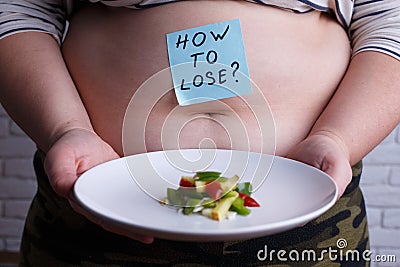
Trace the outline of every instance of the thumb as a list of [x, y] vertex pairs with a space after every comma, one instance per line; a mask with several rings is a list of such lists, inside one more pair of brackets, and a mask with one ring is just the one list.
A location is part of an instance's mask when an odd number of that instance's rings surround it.
[[61, 158], [55, 151], [50, 150], [47, 154], [45, 159], [44, 164], [45, 171], [49, 179], [54, 191], [59, 195], [65, 198], [69, 198], [76, 180], [77, 180], [77, 172], [75, 164], [75, 160], [73, 156], [69, 156], [67, 151], [64, 151]]
[[350, 164], [346, 159], [337, 159], [334, 164], [329, 162], [325, 159], [322, 163], [321, 170], [328, 174], [336, 183], [338, 187], [338, 199], [342, 196], [347, 186], [350, 182], [352, 178], [352, 172]]

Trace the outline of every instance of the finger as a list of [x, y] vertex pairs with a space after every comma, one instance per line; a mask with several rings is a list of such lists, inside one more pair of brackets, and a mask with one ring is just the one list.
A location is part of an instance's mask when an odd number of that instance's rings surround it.
[[100, 226], [107, 231], [112, 232], [119, 235], [125, 236], [136, 241], [143, 242], [141, 243], [149, 244], [153, 243], [154, 239], [154, 237], [144, 235], [131, 232], [129, 230], [125, 230], [121, 228], [113, 226], [112, 224], [104, 221], [88, 212], [84, 209], [76, 202], [72, 200], [69, 200], [70, 204], [73, 209], [78, 213], [82, 214], [84, 216], [89, 220], [94, 223]]
[[56, 154], [59, 152], [50, 150], [46, 156], [44, 164], [44, 168], [52, 186], [54, 191], [59, 195], [66, 198], [70, 195], [73, 187], [77, 179], [76, 169], [75, 162], [73, 156], [69, 156], [67, 151], [64, 155]]

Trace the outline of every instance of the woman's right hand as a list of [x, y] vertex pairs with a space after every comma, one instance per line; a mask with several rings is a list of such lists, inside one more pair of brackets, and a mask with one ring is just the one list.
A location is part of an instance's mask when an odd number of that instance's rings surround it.
[[44, 166], [50, 182], [55, 192], [59, 195], [68, 199], [71, 205], [75, 211], [81, 214], [94, 223], [98, 224], [106, 230], [117, 234], [126, 236], [132, 239], [145, 243], [151, 243], [154, 239], [151, 237], [145, 236], [122, 230], [111, 225], [95, 217], [80, 207], [78, 203], [74, 200], [73, 191], [73, 187], [79, 176], [89, 169], [99, 164], [115, 159], [119, 158], [119, 155], [113, 150], [111, 146], [104, 141], [94, 132], [86, 129], [76, 128], [63, 133], [52, 146], [46, 155]]

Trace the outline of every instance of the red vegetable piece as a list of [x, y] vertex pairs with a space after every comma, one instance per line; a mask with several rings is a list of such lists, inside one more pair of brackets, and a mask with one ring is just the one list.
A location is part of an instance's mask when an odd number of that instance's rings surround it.
[[180, 182], [179, 186], [180, 185], [182, 187], [193, 187], [195, 186], [194, 181], [191, 177], [188, 177], [182, 176]]
[[261, 205], [258, 202], [251, 197], [243, 193], [239, 193], [239, 197], [243, 199], [244, 200], [244, 204], [243, 205], [247, 207], [258, 207]]
[[219, 182], [218, 181], [214, 181], [210, 183], [207, 183], [205, 186], [205, 190], [209, 195], [212, 199], [216, 200], [220, 198], [221, 198], [223, 191]]

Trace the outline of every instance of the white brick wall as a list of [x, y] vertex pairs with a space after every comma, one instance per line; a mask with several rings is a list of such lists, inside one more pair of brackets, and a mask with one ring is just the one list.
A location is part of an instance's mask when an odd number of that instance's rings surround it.
[[23, 229], [26, 213], [31, 200], [36, 190], [36, 183], [34, 177], [32, 163], [32, 159], [35, 149], [34, 143], [29, 139], [25, 135], [14, 122], [10, 119], [0, 104], [0, 251], [18, 251], [21, 236]]
[[[397, 264], [381, 264], [373, 263], [372, 266], [400, 266], [400, 125], [372, 152], [365, 158], [362, 184], [362, 188], [366, 199], [368, 216], [370, 225], [371, 245], [374, 255], [397, 255]], [[33, 174], [32, 157], [35, 150], [34, 144], [30, 141], [16, 124], [9, 118], [0, 104], [0, 251], [18, 251], [19, 241], [23, 227], [23, 221], [31, 199], [35, 193], [36, 185]]]
[[396, 263], [379, 263], [375, 262], [370, 266], [400, 266], [400, 125], [376, 148], [364, 159], [364, 169], [362, 183], [362, 188], [366, 200], [367, 210], [370, 228], [371, 246], [374, 254], [385, 255], [396, 255]]

